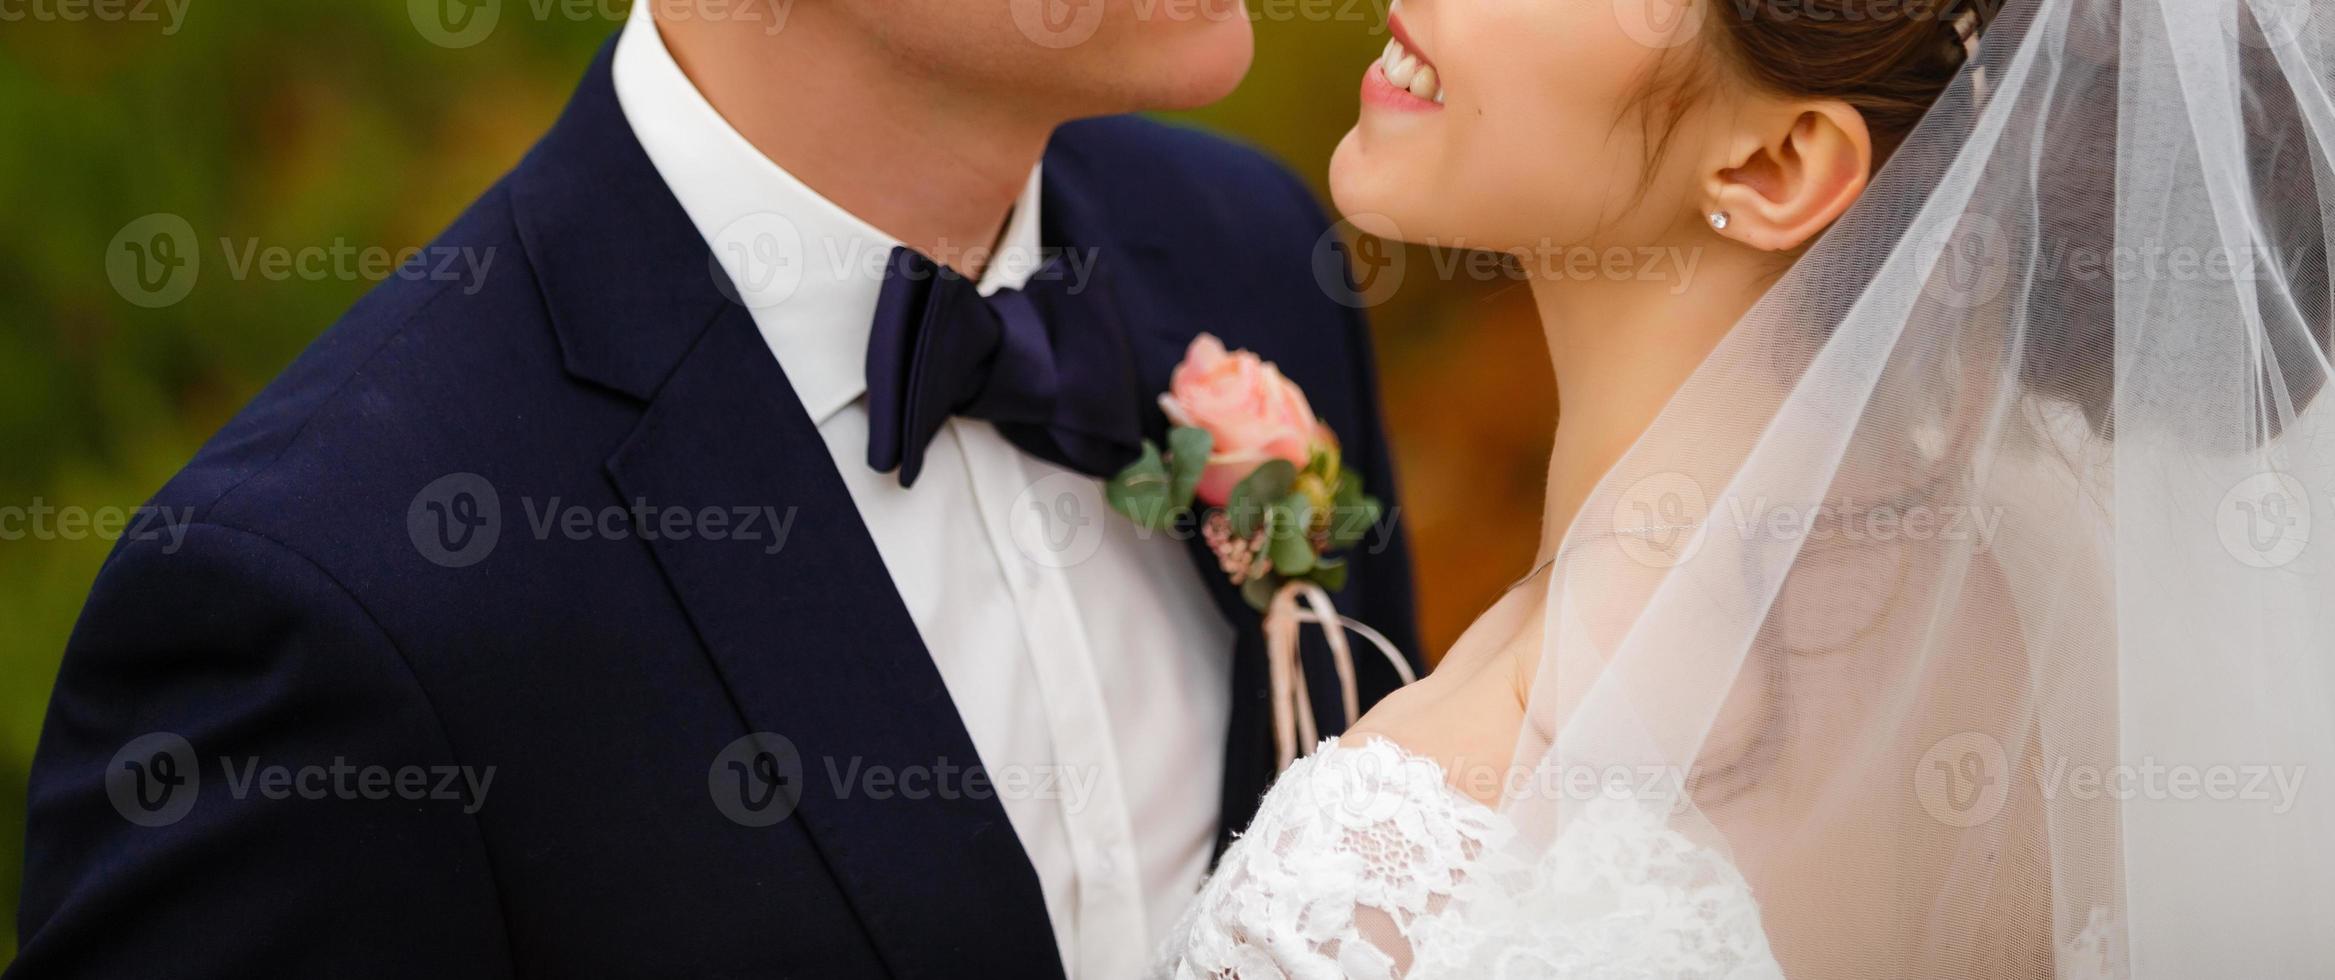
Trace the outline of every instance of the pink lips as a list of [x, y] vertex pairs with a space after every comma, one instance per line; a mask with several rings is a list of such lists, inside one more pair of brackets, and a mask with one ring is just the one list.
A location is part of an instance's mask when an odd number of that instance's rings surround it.
[[1385, 75], [1383, 64], [1374, 61], [1366, 72], [1361, 85], [1361, 99], [1365, 104], [1403, 111], [1440, 111], [1444, 106], [1429, 99], [1412, 94], [1408, 89], [1395, 86]]
[[[1361, 87], [1361, 99], [1364, 104], [1397, 110], [1417, 112], [1438, 111], [1443, 108], [1442, 104], [1430, 99], [1413, 94], [1406, 88], [1395, 85], [1385, 74], [1385, 66], [1381, 60], [1374, 60], [1365, 74]], [[1395, 40], [1424, 66], [1433, 68], [1433, 63], [1422, 54], [1401, 20], [1399, 13], [1390, 14], [1388, 23], [1389, 31]]]

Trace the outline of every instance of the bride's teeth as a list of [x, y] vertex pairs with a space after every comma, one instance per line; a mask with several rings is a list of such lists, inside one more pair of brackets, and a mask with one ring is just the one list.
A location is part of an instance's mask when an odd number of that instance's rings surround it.
[[1414, 96], [1441, 104], [1444, 100], [1439, 78], [1435, 70], [1403, 47], [1399, 41], [1390, 39], [1378, 61], [1388, 82], [1396, 88], [1407, 90]]
[[1387, 47], [1378, 58], [1378, 68], [1387, 74], [1387, 83], [1410, 92], [1418, 98], [1428, 98], [1438, 105], [1443, 105], [1443, 79], [1438, 79], [1434, 65], [1428, 65], [1405, 49], [1399, 40], [1388, 40]]
[[1420, 67], [1417, 58], [1405, 54], [1392, 66], [1385, 70], [1388, 81], [1397, 88], [1408, 88]]

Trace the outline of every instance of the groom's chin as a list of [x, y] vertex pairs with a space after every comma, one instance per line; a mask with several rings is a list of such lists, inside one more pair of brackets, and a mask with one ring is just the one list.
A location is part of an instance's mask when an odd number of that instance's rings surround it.
[[1143, 39], [1136, 56], [1108, 68], [1136, 90], [1127, 93], [1135, 109], [1157, 111], [1193, 109], [1217, 102], [1230, 95], [1244, 78], [1254, 59], [1254, 40], [1251, 26], [1245, 17], [1236, 16], [1226, 20], [1182, 25], [1168, 37]]

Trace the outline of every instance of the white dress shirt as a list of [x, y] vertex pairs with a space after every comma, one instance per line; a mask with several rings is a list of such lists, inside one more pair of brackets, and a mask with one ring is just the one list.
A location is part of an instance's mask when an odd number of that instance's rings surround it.
[[[1216, 610], [1183, 547], [1162, 535], [1143, 536], [1104, 505], [1099, 481], [1023, 454], [986, 422], [952, 418], [931, 442], [923, 471], [912, 490], [866, 464], [865, 355], [886, 258], [897, 240], [836, 205], [761, 154], [728, 124], [685, 76], [664, 45], [646, 3], [635, 4], [614, 56], [614, 85], [627, 120], [663, 179], [714, 250], [821, 435], [952, 698], [1041, 884], [1065, 968], [1073, 980], [1133, 977], [1197, 889], [1216, 833], [1229, 694], [1230, 627]], [[982, 294], [1022, 285], [1039, 265], [1039, 174], [1034, 170], [979, 285]]]

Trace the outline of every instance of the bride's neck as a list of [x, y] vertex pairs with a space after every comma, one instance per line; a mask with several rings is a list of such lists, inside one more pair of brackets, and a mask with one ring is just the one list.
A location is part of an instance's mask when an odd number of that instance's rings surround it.
[[1560, 411], [1549, 468], [1539, 563], [1552, 559], [1569, 524], [1598, 482], [1640, 436], [1680, 386], [1763, 291], [1775, 275], [1771, 258], [1707, 238], [1658, 247], [1627, 268], [1601, 266], [1597, 276], [1535, 276], [1530, 283], [1555, 373]]

